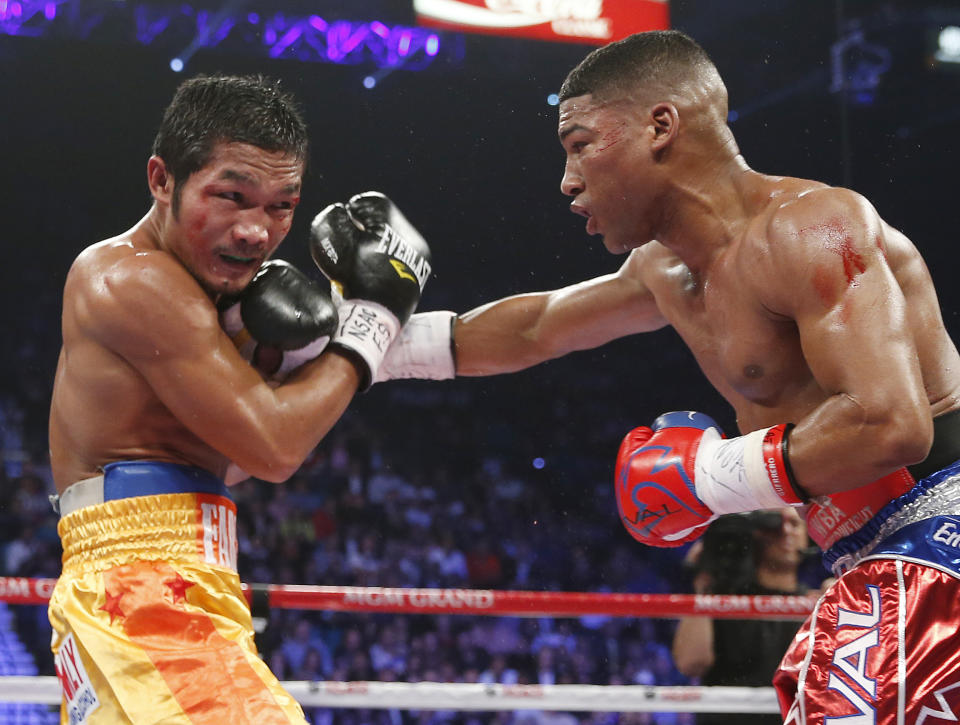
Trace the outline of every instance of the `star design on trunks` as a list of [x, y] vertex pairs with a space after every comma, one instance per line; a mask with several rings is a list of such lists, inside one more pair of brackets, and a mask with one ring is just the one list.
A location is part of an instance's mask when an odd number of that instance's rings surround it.
[[186, 600], [186, 590], [196, 583], [185, 580], [179, 573], [174, 578], [165, 580], [164, 584], [171, 590], [173, 597], [175, 603]]
[[100, 609], [110, 614], [110, 623], [113, 624], [115, 617], [124, 617], [126, 616], [120, 607], [120, 601], [123, 596], [123, 592], [112, 594], [109, 592], [105, 592], [105, 603]]

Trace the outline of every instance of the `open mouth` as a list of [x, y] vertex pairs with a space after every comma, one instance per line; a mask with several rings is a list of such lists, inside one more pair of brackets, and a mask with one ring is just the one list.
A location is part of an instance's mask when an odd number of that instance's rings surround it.
[[243, 264], [248, 264], [255, 260], [255, 257], [251, 257], [235, 255], [224, 253], [220, 253], [220, 257], [225, 260], [232, 263]]
[[570, 210], [574, 213], [583, 217], [586, 219], [586, 230], [588, 234], [592, 234], [596, 233], [596, 222], [594, 221], [592, 213], [586, 208], [575, 203], [570, 205]]
[[217, 256], [229, 266], [246, 268], [254, 265], [258, 263], [259, 258], [255, 256], [245, 256], [220, 252]]

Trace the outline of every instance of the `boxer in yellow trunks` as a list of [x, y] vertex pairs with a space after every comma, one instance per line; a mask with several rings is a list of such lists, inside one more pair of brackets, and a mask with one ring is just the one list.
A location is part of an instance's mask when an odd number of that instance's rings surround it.
[[[64, 690], [66, 719], [72, 722], [117, 722], [116, 713], [123, 713], [131, 722], [302, 722], [298, 704], [283, 690], [256, 653], [249, 611], [236, 572], [236, 510], [223, 483], [207, 471], [177, 464], [139, 461], [107, 464], [103, 476], [75, 484], [61, 503], [64, 571], [51, 600], [50, 612], [55, 633], [56, 669]], [[63, 509], [77, 487], [104, 502]], [[157, 694], [144, 698], [144, 687]]]
[[[308, 153], [305, 124], [291, 98], [264, 78], [213, 76], [186, 80], [166, 110], [146, 170], [153, 206], [132, 229], [82, 250], [66, 277], [62, 320], [63, 343], [54, 384], [49, 426], [51, 459], [64, 553], [62, 572], [50, 603], [54, 658], [63, 693], [61, 722], [74, 724], [305, 723], [301, 709], [257, 656], [250, 615], [236, 570], [236, 510], [226, 486], [249, 475], [280, 483], [292, 474], [342, 414], [358, 387], [370, 384], [392, 340], [415, 308], [430, 268], [427, 244], [384, 196], [370, 192], [327, 208], [313, 222], [311, 244], [315, 261], [343, 293], [334, 304], [327, 289], [285, 262], [268, 260], [289, 231]], [[378, 248], [381, 239], [391, 239], [390, 250]]]

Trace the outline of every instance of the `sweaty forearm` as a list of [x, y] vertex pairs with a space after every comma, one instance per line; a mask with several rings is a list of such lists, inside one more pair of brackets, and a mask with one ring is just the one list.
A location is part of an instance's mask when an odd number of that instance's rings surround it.
[[551, 291], [517, 295], [499, 300], [461, 315], [455, 330], [457, 375], [489, 375], [520, 370], [580, 350], [592, 349], [624, 336], [658, 329], [667, 324], [649, 290], [634, 275], [610, 274]]
[[458, 376], [483, 376], [518, 371], [543, 362], [556, 356], [543, 339], [543, 318], [547, 307], [548, 293], [536, 293], [513, 296], [475, 309], [459, 316], [454, 327], [456, 370]]
[[360, 373], [355, 363], [339, 353], [331, 351], [299, 368], [280, 386], [273, 388], [263, 385], [247, 392], [245, 409], [250, 412], [227, 433], [234, 441], [222, 447], [230, 449], [229, 456], [234, 463], [249, 474], [268, 481], [281, 482], [289, 478], [339, 419], [354, 396], [360, 380]]
[[798, 423], [789, 435], [789, 460], [795, 480], [810, 497], [835, 493], [868, 484], [900, 468], [920, 461], [927, 455], [932, 441], [932, 419], [927, 401], [900, 401], [899, 405], [884, 405], [862, 402], [847, 394], [832, 395]]

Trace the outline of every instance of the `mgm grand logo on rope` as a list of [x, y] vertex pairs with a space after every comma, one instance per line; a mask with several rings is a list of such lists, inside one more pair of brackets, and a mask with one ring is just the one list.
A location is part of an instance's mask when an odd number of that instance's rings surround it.
[[376, 590], [364, 590], [346, 593], [343, 599], [345, 603], [357, 604], [372, 607], [406, 606], [425, 609], [483, 609], [492, 607], [495, 602], [494, 592], [490, 590], [461, 590], [445, 589], [429, 590], [384, 588]]

